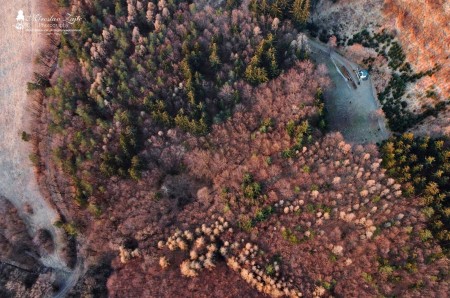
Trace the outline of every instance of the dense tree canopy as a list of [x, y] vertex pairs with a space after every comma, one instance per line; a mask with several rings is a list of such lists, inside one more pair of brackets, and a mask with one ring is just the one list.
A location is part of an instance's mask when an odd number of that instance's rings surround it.
[[432, 139], [429, 137], [422, 137], [416, 138], [410, 133], [406, 133], [400, 136], [391, 138], [381, 146], [381, 152], [383, 156], [383, 165], [387, 169], [389, 174], [404, 183], [406, 192], [411, 195], [417, 194], [422, 196], [424, 207], [422, 211], [429, 219], [431, 230], [436, 238], [441, 241], [443, 248], [448, 248], [450, 243], [450, 145], [449, 140], [445, 138]]
[[[137, 179], [147, 163], [142, 156], [148, 131], [157, 127], [176, 127], [196, 135], [205, 135], [212, 124], [222, 121], [231, 115], [232, 110], [241, 100], [240, 90], [236, 87], [239, 80], [245, 80], [255, 85], [266, 82], [278, 76], [283, 69], [291, 65], [295, 56], [289, 46], [294, 37], [289, 23], [272, 29], [273, 18], [253, 18], [246, 10], [236, 9], [239, 3], [228, 3], [226, 11], [209, 6], [198, 9], [196, 5], [181, 1], [116, 1], [95, 0], [72, 6], [73, 11], [83, 16], [86, 21], [80, 24], [80, 33], [61, 36], [61, 44], [58, 55], [58, 67], [50, 81], [39, 77], [29, 86], [30, 90], [42, 89], [50, 100], [48, 107], [50, 118], [49, 131], [58, 135], [53, 149], [57, 160], [76, 186], [74, 197], [80, 205], [85, 205], [86, 201], [97, 193], [98, 178], [116, 176]], [[92, 169], [91, 164], [99, 164], [100, 177]], [[146, 120], [151, 120], [152, 128], [142, 125]]]
[[[63, 199], [55, 202], [72, 222], [61, 220], [56, 223], [66, 234], [81, 238], [79, 251], [88, 270], [75, 290], [83, 296], [96, 295], [107, 288], [110, 296], [157, 297], [211, 296], [212, 288], [217, 296], [258, 297], [260, 293], [309, 297], [332, 296], [355, 297], [446, 296], [448, 261], [434, 238], [448, 246], [448, 140], [415, 139], [409, 134], [390, 139], [381, 146], [382, 161], [377, 146], [348, 144], [339, 133], [328, 133], [323, 91], [331, 86], [325, 66], [315, 64], [308, 57], [307, 37], [297, 31], [305, 25], [313, 0], [229, 0], [225, 2], [164, 0], [77, 1], [70, 9], [86, 18], [75, 35], [62, 35], [58, 48], [58, 62], [50, 78], [38, 75], [28, 89], [43, 93], [43, 112], [38, 122], [49, 132], [36, 147], [52, 156], [32, 159], [47, 165], [46, 178], [55, 183]], [[401, 82], [394, 82], [384, 96], [386, 100], [405, 89]], [[391, 64], [398, 67], [404, 63], [400, 50], [393, 48]]]

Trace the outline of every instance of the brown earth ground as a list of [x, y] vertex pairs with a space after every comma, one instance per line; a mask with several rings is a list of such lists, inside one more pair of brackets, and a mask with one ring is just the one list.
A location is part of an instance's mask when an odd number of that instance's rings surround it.
[[3, 17], [0, 27], [1, 32], [0, 39], [0, 104], [0, 159], [0, 196], [4, 196], [8, 200], [16, 207], [21, 217], [25, 222], [30, 233], [33, 238], [38, 230], [48, 230], [55, 240], [56, 248], [54, 252], [41, 255], [40, 261], [44, 266], [55, 269], [63, 280], [71, 275], [71, 271], [60, 257], [63, 242], [62, 233], [55, 228], [53, 224], [59, 217], [57, 213], [41, 194], [29, 156], [31, 152], [31, 145], [21, 140], [21, 132], [31, 132], [30, 121], [30, 116], [27, 94], [27, 82], [32, 81], [33, 71], [33, 60], [42, 45], [43, 36], [35, 32], [21, 31], [16, 28], [16, 19], [19, 10], [23, 10], [24, 15], [37, 14], [46, 2], [42, 1], [19, 0], [5, 2], [0, 8], [0, 13]]

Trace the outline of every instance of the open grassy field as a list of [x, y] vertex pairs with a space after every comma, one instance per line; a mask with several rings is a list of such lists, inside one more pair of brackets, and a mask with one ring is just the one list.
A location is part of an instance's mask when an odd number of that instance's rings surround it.
[[43, 197], [40, 192], [29, 156], [31, 152], [31, 145], [20, 138], [23, 131], [30, 132], [30, 114], [28, 109], [27, 82], [31, 81], [33, 73], [33, 60], [42, 43], [42, 36], [35, 32], [20, 31], [15, 26], [19, 10], [23, 11], [24, 15], [36, 14], [41, 1], [19, 0], [4, 2], [0, 9], [0, 13], [4, 19], [0, 23], [0, 29], [2, 33], [0, 37], [0, 161], [0, 196], [3, 196], [15, 206], [26, 223], [29, 231], [32, 236], [40, 229], [48, 230], [54, 239], [56, 246], [56, 251], [51, 254], [41, 256], [40, 260], [44, 266], [57, 269], [64, 279], [70, 271], [60, 256], [61, 247], [60, 243], [61, 233], [53, 224], [58, 218], [57, 213]]

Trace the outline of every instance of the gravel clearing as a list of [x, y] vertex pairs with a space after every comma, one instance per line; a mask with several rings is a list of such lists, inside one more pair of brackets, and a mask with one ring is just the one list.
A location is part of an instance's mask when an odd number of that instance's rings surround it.
[[376, 143], [388, 138], [390, 133], [386, 125], [386, 121], [384, 114], [380, 113], [381, 107], [376, 97], [373, 83], [369, 76], [368, 81], [362, 81], [355, 90], [338, 69], [344, 65], [352, 76], [354, 81], [359, 82], [353, 70], [357, 69], [358, 65], [347, 59], [335, 51], [330, 51], [328, 47], [316, 41], [309, 40], [309, 44], [313, 52], [312, 57], [315, 61], [326, 65], [333, 85], [325, 91], [325, 104], [327, 111], [327, 118], [331, 131], [340, 131], [348, 142], [356, 143], [360, 144], [365, 143]]

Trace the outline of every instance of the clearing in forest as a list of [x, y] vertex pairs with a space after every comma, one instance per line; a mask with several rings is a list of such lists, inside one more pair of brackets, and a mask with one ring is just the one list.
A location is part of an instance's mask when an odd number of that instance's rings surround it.
[[[358, 66], [337, 53], [329, 50], [326, 46], [311, 40], [309, 41], [312, 51], [311, 56], [315, 62], [323, 64], [327, 66], [332, 83], [331, 87], [325, 91], [325, 103], [327, 111], [327, 118], [330, 130], [341, 132], [347, 141], [355, 143], [376, 143], [388, 138], [389, 132], [386, 126], [386, 119], [381, 111], [381, 107], [375, 97], [371, 78], [359, 82], [354, 71]], [[341, 69], [346, 69], [343, 74]], [[350, 75], [350, 79], [345, 77]]]

